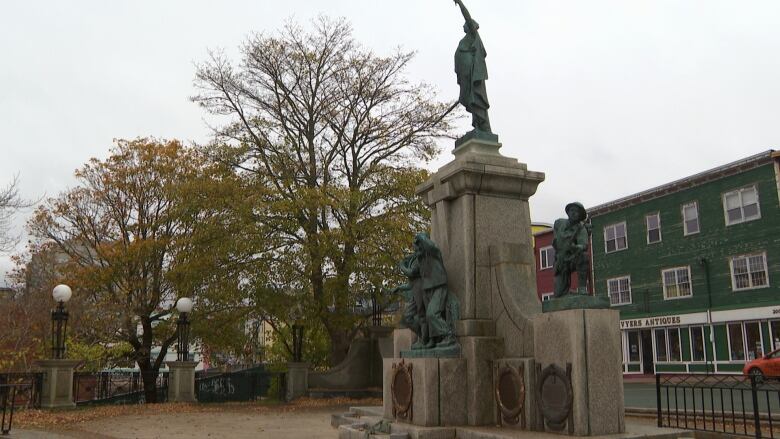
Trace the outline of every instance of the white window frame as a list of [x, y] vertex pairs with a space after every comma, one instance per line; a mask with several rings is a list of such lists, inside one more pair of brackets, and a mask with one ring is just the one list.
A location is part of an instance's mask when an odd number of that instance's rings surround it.
[[[674, 267], [661, 270], [661, 275], [662, 285], [664, 300], [674, 300], [685, 299], [693, 297], [693, 283], [690, 266], [680, 266], [678, 267]], [[690, 286], [690, 293], [689, 295], [673, 297], [667, 297], [667, 287], [665, 273], [671, 271], [675, 271], [675, 281], [677, 281], [677, 271], [681, 269], [686, 269], [688, 273], [688, 277]], [[679, 282], [676, 282], [676, 285], [679, 285]]]
[[[662, 242], [661, 218], [660, 212], [656, 212], [649, 214], [645, 215], [646, 235], [647, 245], [656, 244]], [[648, 223], [648, 218], [653, 217], [651, 216], [656, 216], [658, 220], [658, 226], [657, 230], [658, 230], [659, 237], [658, 241], [650, 242], [650, 230]], [[656, 229], [651, 229], [654, 230]]]
[[[682, 339], [681, 334], [680, 327], [669, 327], [665, 329], [666, 333], [667, 351], [667, 361], [671, 363], [679, 363], [683, 362]], [[670, 338], [670, 332], [675, 331], [677, 332], [677, 341], [678, 347], [679, 359], [675, 360], [671, 360], [671, 348], [672, 346]]]
[[[545, 246], [547, 247], [540, 248], [539, 252], [540, 270], [545, 270], [553, 268], [555, 263], [554, 258], [551, 262], [549, 257], [550, 251], [555, 249], [551, 246]], [[545, 254], [548, 265], [544, 265], [544, 260], [542, 257], [543, 252]]]
[[[705, 363], [707, 360], [707, 340], [705, 336], [706, 333], [703, 326], [689, 326], [688, 329], [689, 334], [690, 356], [690, 361], [693, 363]], [[700, 330], [702, 338], [703, 358], [702, 360], [696, 360], [694, 354], [694, 344], [693, 331], [696, 330]]]
[[780, 344], [779, 342], [776, 346], [775, 341], [776, 338], [780, 340], [780, 333], [776, 334], [775, 334], [772, 326], [772, 322], [780, 320], [780, 319], [768, 319], [767, 322], [769, 330], [770, 342], [771, 347], [770, 352], [776, 349], [780, 348]]
[[[628, 239], [628, 232], [626, 220], [621, 222], [614, 223], [604, 227], [603, 231], [604, 237], [604, 244], [605, 254], [614, 253], [620, 251], [627, 250], [629, 246]], [[615, 250], [609, 251], [607, 247], [607, 230], [614, 227], [615, 231]], [[618, 226], [622, 225], [625, 233], [625, 248], [618, 248], [617, 241], [618, 243], [618, 237], [616, 233], [617, 227]]]
[[[625, 364], [642, 364], [642, 351], [641, 332], [638, 330], [629, 330], [627, 331], [620, 331], [625, 334], [624, 339], [624, 354]], [[636, 362], [631, 360], [630, 343], [630, 338], [629, 333], [632, 332], [636, 333], [638, 338], [638, 343], [637, 345], [638, 349], [637, 353], [639, 358]]]
[[[610, 301], [610, 306], [621, 306], [628, 305], [632, 304], [633, 295], [632, 297], [631, 279], [630, 275], [626, 276], [623, 276], [612, 278], [607, 279], [607, 294]], [[628, 288], [629, 302], [624, 302], [612, 303], [612, 292], [610, 289], [610, 281], [617, 281], [619, 287], [619, 282], [624, 279], [628, 279]], [[618, 291], [618, 298], [620, 298], [620, 291]]]
[[[726, 322], [727, 343], [727, 347], [729, 356], [729, 361], [734, 362], [747, 362], [746, 337], [745, 330], [743, 322]], [[738, 325], [741, 329], [742, 338], [741, 342], [743, 349], [743, 359], [734, 359], [732, 355], [733, 352], [731, 348], [731, 337], [729, 329], [730, 325]]]
[[[722, 194], [722, 202], [724, 214], [724, 218], [726, 226], [734, 225], [761, 219], [760, 199], [757, 184], [747, 186], [733, 190]], [[757, 216], [749, 218], [746, 218], [744, 212], [744, 205], [742, 199], [742, 193], [749, 189], [755, 190], [757, 210]], [[737, 194], [739, 198], [740, 210], [742, 218], [739, 220], [730, 221], [728, 214], [728, 210], [726, 202], [726, 197], [733, 194]]]
[[[681, 207], [681, 213], [684, 231], [684, 236], [688, 236], [700, 233], [701, 231], [701, 226], [699, 210], [697, 201], [693, 201], [683, 204]], [[687, 221], [685, 215], [685, 208], [692, 205], [695, 206], [696, 212], [696, 219], [698, 227], [698, 230], [694, 232], [689, 232], [688, 230]]]
[[[770, 283], [766, 251], [762, 252], [732, 256], [729, 257], [729, 264], [732, 288], [733, 292], [770, 288]], [[734, 270], [734, 259], [741, 258], [749, 258], [754, 256], [762, 256], [763, 262], [763, 268], [766, 279], [766, 285], [758, 286], [751, 286], [743, 288], [737, 288]], [[750, 267], [748, 263], [748, 279], [752, 285], [752, 279], [750, 276]]]
[[548, 301], [552, 299], [554, 295], [554, 292], [550, 292], [548, 293], [543, 293], [541, 296], [541, 301], [543, 302]]
[[746, 325], [749, 324], [758, 324], [759, 334], [760, 340], [759, 340], [761, 348], [762, 356], [772, 351], [765, 351], [764, 344], [764, 333], [762, 325], [760, 320], [741, 321], [742, 324], [743, 340], [745, 358], [745, 362], [752, 361], [748, 359], [749, 355], [748, 354], [749, 348], [748, 341], [748, 337]]

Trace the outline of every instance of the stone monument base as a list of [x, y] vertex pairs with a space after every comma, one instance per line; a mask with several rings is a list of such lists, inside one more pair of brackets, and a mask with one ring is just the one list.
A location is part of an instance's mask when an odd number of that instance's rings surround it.
[[466, 379], [467, 367], [466, 360], [462, 358], [396, 358], [384, 360], [383, 404], [384, 419], [426, 427], [463, 425], [467, 423], [467, 393]]
[[68, 359], [50, 359], [37, 361], [36, 365], [42, 369], [44, 375], [41, 391], [41, 408], [47, 408], [72, 407], [76, 405], [73, 396], [73, 379], [74, 369], [83, 361]]
[[168, 394], [168, 402], [197, 402], [195, 390], [195, 369], [198, 363], [197, 361], [172, 361], [165, 364], [169, 367]]
[[459, 345], [455, 344], [454, 345], [443, 347], [437, 347], [425, 349], [414, 349], [404, 350], [400, 352], [400, 358], [457, 358], [461, 356], [461, 350]]
[[286, 393], [285, 397], [287, 401], [291, 401], [300, 397], [306, 396], [308, 389], [308, 385], [309, 363], [301, 362], [289, 362], [287, 365], [288, 369], [286, 377]]
[[583, 294], [572, 293], [562, 297], [542, 302], [542, 311], [545, 313], [549, 312], [576, 309], [610, 309], [610, 300], [605, 296], [594, 296]]
[[534, 317], [536, 376], [535, 388], [537, 404], [536, 430], [582, 436], [616, 434], [625, 432], [624, 415], [624, 402], [622, 376], [621, 343], [619, 328], [619, 311], [612, 309], [574, 309], [544, 313]]

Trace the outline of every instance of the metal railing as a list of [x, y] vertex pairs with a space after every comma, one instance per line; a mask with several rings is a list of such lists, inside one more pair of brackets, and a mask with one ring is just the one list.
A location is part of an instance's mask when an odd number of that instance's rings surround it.
[[[253, 368], [204, 377], [196, 379], [195, 386], [198, 402], [207, 402], [248, 401], [254, 401], [260, 398], [273, 396], [280, 400], [284, 400], [285, 392], [285, 373], [279, 372], [269, 372], [261, 366]], [[271, 394], [272, 389], [276, 389], [276, 395]]]
[[39, 408], [41, 404], [41, 393], [43, 382], [43, 373], [37, 372], [7, 372], [5, 373], [0, 373], [0, 385], [17, 385], [21, 386], [15, 393], [13, 402], [16, 407], [33, 408]]
[[33, 384], [23, 383], [16, 383], [14, 384], [0, 384], [0, 411], [2, 411], [2, 416], [0, 420], [0, 434], [4, 435], [4, 436], [9, 434], [12, 427], [13, 417], [16, 406], [17, 396], [21, 391], [22, 394], [27, 393], [29, 388], [33, 387]]
[[749, 436], [775, 438], [775, 431], [780, 432], [780, 381], [754, 376], [715, 374], [656, 374], [657, 421], [659, 427], [669, 427]]
[[[77, 405], [92, 404], [132, 404], [144, 402], [145, 398], [143, 380], [141, 372], [76, 372], [73, 377], [73, 391], [74, 401]], [[167, 398], [168, 372], [153, 372], [156, 382], [158, 402], [164, 402]]]

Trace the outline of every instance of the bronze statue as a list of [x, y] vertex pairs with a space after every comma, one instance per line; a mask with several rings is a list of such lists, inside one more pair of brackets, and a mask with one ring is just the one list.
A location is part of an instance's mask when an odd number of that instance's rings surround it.
[[485, 48], [478, 32], [479, 24], [473, 19], [461, 0], [454, 0], [461, 10], [465, 20], [464, 29], [465, 35], [461, 40], [455, 53], [455, 70], [460, 88], [459, 101], [472, 116], [472, 125], [477, 132], [492, 133], [488, 115], [489, 104], [485, 82], [488, 78], [488, 74], [485, 60], [487, 55]]
[[430, 239], [427, 233], [418, 233], [414, 240], [414, 253], [404, 258], [400, 263], [400, 269], [407, 278], [409, 283], [395, 288], [391, 292], [402, 294], [406, 301], [406, 305], [400, 326], [411, 329], [417, 336], [417, 340], [412, 346], [412, 350], [449, 347], [457, 344], [453, 323], [458, 320], [458, 300], [448, 292], [446, 271], [443, 262], [441, 252]]
[[587, 294], [587, 286], [589, 266], [589, 261], [587, 252], [589, 244], [590, 226], [585, 223], [587, 212], [583, 205], [577, 201], [567, 205], [565, 209], [568, 218], [562, 218], [555, 221], [553, 229], [554, 233], [553, 246], [555, 252], [554, 277], [555, 298], [570, 294], [571, 276], [575, 270], [578, 274], [578, 293]]

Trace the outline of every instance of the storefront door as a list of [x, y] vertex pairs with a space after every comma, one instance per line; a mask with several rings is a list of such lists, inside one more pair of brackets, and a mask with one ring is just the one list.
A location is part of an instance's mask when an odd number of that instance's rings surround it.
[[652, 330], [642, 330], [640, 334], [641, 341], [642, 347], [642, 368], [643, 374], [654, 374], [653, 350], [652, 339]]

